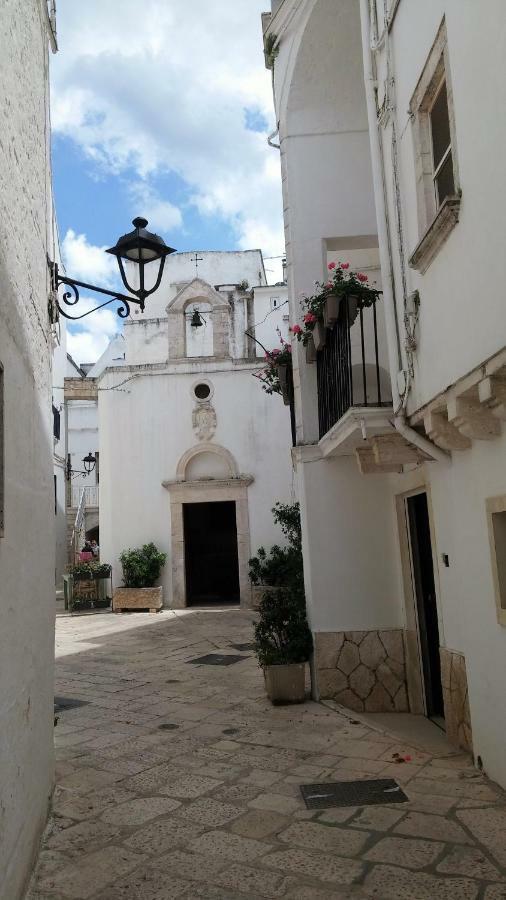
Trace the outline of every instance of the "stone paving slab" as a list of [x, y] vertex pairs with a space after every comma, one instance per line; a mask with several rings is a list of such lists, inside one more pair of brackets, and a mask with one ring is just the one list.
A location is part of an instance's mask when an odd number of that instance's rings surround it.
[[[474, 768], [469, 757], [445, 745], [441, 751], [418, 745], [406, 735], [384, 734], [340, 707], [307, 702], [295, 707], [272, 707], [265, 697], [262, 675], [251, 652], [244, 651], [241, 662], [232, 667], [187, 665], [188, 660], [211, 653], [238, 653], [231, 645], [251, 643], [253, 614], [238, 609], [162, 611], [155, 619], [144, 614], [62, 617], [57, 619], [57, 695], [86, 700], [86, 706], [61, 711], [56, 729], [57, 780], [53, 808], [28, 900], [221, 900], [271, 898], [303, 900], [506, 900], [506, 796]], [[300, 784], [393, 776], [409, 796], [406, 804], [307, 811], [300, 795]], [[397, 762], [399, 755], [412, 757], [406, 764]]]

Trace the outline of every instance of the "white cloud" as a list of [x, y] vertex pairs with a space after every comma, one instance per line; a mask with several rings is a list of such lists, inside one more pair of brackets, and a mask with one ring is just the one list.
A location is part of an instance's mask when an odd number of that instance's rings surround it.
[[275, 150], [267, 146], [266, 135], [246, 129], [244, 109], [258, 110], [274, 129], [270, 75], [263, 67], [260, 16], [266, 0], [192, 0], [144, 0], [141, 8], [136, 0], [122, 0], [119, 16], [116, 3], [105, 4], [102, 0], [89, 0], [84, 6], [73, 2], [59, 5], [60, 52], [53, 61], [53, 90], [52, 117], [54, 130], [74, 140], [89, 158], [106, 171], [133, 177], [132, 191], [143, 191], [147, 202], [146, 214], [152, 225], [166, 232], [180, 224], [180, 211], [167, 200], [156, 195], [151, 186], [157, 175], [173, 171], [187, 184], [190, 199], [203, 214], [223, 217], [234, 227], [239, 247], [259, 246], [271, 254], [283, 253], [279, 159]]
[[118, 276], [117, 263], [115, 258], [105, 252], [106, 247], [99, 247], [89, 244], [85, 234], [77, 234], [70, 228], [64, 237], [62, 245], [62, 254], [66, 269], [75, 279], [108, 287], [113, 286]]
[[[115, 311], [115, 304], [110, 307], [98, 310], [78, 322], [67, 321], [67, 350], [77, 363], [93, 363], [97, 361], [108, 345], [110, 340], [117, 334], [121, 327], [121, 321]], [[80, 296], [79, 305], [73, 310], [69, 310], [71, 315], [77, 314], [81, 315], [96, 308], [106, 298], [99, 299], [97, 294], [97, 299], [84, 296]], [[98, 250], [101, 248], [90, 248]]]
[[130, 184], [130, 192], [132, 197], [142, 210], [142, 215], [149, 220], [149, 229], [155, 231], [161, 231], [168, 232], [175, 228], [180, 228], [183, 223], [182, 215], [180, 209], [168, 201], [162, 200], [153, 187], [142, 181]]
[[97, 361], [107, 347], [109, 342], [109, 338], [102, 334], [93, 334], [88, 331], [79, 332], [75, 333], [68, 331], [67, 336], [67, 350], [78, 365], [85, 363], [93, 363]]

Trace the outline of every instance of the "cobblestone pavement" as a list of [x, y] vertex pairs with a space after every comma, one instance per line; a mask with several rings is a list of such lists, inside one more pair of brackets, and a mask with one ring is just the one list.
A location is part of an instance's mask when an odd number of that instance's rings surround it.
[[[86, 705], [62, 711], [55, 731], [58, 763], [53, 818], [44, 840], [30, 900], [170, 900], [174, 898], [289, 898], [295, 900], [369, 897], [393, 900], [506, 900], [506, 795], [473, 769], [467, 756], [450, 752], [436, 758], [360, 722], [357, 718], [312, 702], [296, 707], [273, 708], [265, 699], [261, 674], [250, 648], [252, 614], [231, 609], [172, 613], [62, 617], [57, 620], [58, 696], [82, 700]], [[308, 812], [300, 796], [299, 784], [392, 775], [404, 787], [410, 803]], [[241, 661], [229, 666], [196, 665], [190, 661], [215, 652], [239, 656]], [[397, 764], [395, 754], [412, 759]]]

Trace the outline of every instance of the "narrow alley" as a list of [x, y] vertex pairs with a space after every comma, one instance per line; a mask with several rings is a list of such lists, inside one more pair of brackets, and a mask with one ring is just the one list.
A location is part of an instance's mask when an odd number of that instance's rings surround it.
[[[58, 616], [56, 710], [57, 783], [52, 820], [47, 830], [29, 900], [169, 900], [173, 898], [287, 898], [299, 900], [365, 897], [418, 900], [504, 900], [506, 896], [506, 796], [471, 766], [470, 758], [435, 739], [432, 754], [381, 730], [340, 708], [311, 702], [296, 707], [273, 707], [265, 697], [261, 673], [251, 649], [253, 613], [215, 608], [162, 612], [157, 616], [136, 615]], [[300, 785], [366, 778], [394, 778], [405, 791], [408, 802], [361, 807], [306, 809]]]

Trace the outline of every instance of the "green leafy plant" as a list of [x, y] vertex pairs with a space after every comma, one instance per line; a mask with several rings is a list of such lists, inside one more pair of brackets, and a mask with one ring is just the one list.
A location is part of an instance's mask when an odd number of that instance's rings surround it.
[[287, 547], [275, 545], [267, 552], [262, 546], [249, 562], [249, 576], [253, 585], [265, 585], [266, 589], [259, 606], [259, 621], [255, 626], [255, 650], [261, 666], [303, 662], [307, 660], [312, 650], [312, 638], [306, 616], [301, 539], [300, 508], [298, 503], [284, 504], [277, 502], [272, 511], [274, 520], [280, 527], [287, 540]]
[[256, 555], [249, 560], [249, 576], [253, 585], [267, 585], [273, 587], [289, 588], [304, 597], [303, 580], [303, 564], [301, 542], [300, 509], [299, 503], [283, 504], [277, 502], [272, 510], [274, 520], [280, 527], [287, 540], [287, 546], [283, 547], [275, 544], [268, 552], [261, 546]]
[[109, 577], [111, 570], [110, 564], [91, 561], [77, 563], [69, 568], [69, 573], [73, 575], [76, 580], [90, 579], [95, 578], [105, 578]]
[[121, 553], [120, 560], [123, 571], [123, 579], [125, 587], [137, 588], [152, 587], [160, 575], [162, 568], [166, 561], [166, 554], [159, 551], [153, 543], [149, 543], [140, 548], [126, 550]]
[[312, 650], [312, 636], [308, 625], [304, 599], [299, 592], [294, 593], [290, 590], [276, 589], [265, 593], [259, 605], [259, 621], [254, 625], [255, 641], [255, 651], [261, 666], [267, 666], [307, 662]]
[[264, 370], [258, 374], [254, 373], [257, 378], [262, 382], [262, 388], [267, 394], [282, 393], [282, 388], [279, 375], [279, 366], [285, 366], [292, 367], [292, 351], [291, 344], [287, 343], [282, 337], [279, 329], [277, 329], [280, 339], [280, 347], [266, 352], [265, 357], [266, 366]]

